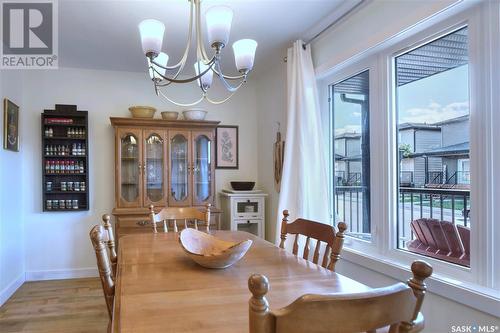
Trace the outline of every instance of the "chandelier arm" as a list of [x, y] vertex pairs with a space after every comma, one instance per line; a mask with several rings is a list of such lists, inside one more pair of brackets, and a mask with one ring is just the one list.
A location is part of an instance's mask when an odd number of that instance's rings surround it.
[[211, 99], [207, 96], [205, 96], [205, 99], [212, 104], [217, 105], [222, 104], [229, 100], [235, 93], [235, 91], [234, 91], [230, 93], [230, 95], [225, 98], [221, 100], [217, 101]]
[[206, 98], [205, 94], [201, 94], [203, 95], [197, 100], [193, 102], [189, 103], [183, 103], [177, 102], [173, 100], [165, 94], [159, 89], [158, 88], [158, 93], [169, 102], [181, 107], [189, 107], [194, 106], [198, 104]]
[[[165, 76], [160, 73], [153, 67], [153, 71], [157, 74], [158, 74], [160, 78], [169, 82], [178, 83], [188, 83], [196, 80], [199, 79], [209, 71], [213, 69], [212, 68], [216, 62], [215, 56], [208, 64], [208, 66], [206, 70], [195, 76], [187, 79], [181, 79], [169, 78]], [[164, 84], [162, 85], [158, 84], [158, 86], [165, 86], [169, 84]], [[153, 60], [153, 64], [155, 64], [156, 66], [156, 64]]]
[[237, 80], [245, 78], [248, 74], [243, 74], [236, 76], [232, 76], [224, 75], [224, 74], [220, 72], [215, 69], [213, 70], [216, 75], [220, 77], [221, 75], [224, 79], [229, 80]]
[[202, 59], [205, 62], [209, 61], [210, 58], [208, 56], [204, 45], [202, 36], [201, 19], [201, 1], [197, 0], [193, 0], [197, 3], [197, 11], [195, 11], [196, 19], [197, 24], [196, 24], [197, 46], [198, 59]]
[[[218, 59], [218, 66], [213, 69], [214, 72], [217, 76], [227, 80], [238, 80], [242, 79], [246, 80], [247, 74], [248, 76], [248, 71], [245, 72], [240, 75], [236, 76], [232, 76], [224, 75], [220, 64], [220, 59]], [[216, 57], [220, 57], [220, 55], [216, 55]]]
[[245, 74], [241, 82], [235, 86], [233, 86], [226, 81], [223, 75], [221, 75], [217, 74], [222, 72], [221, 70], [219, 61], [216, 61], [215, 64], [215, 69], [218, 71], [215, 71], [220, 80], [229, 92], [234, 92], [240, 88], [246, 81], [246, 76]]
[[[185, 50], [183, 55], [178, 63], [172, 66], [162, 66], [155, 63], [155, 65], [159, 66], [164, 69], [170, 70], [175, 69], [181, 67], [176, 74], [175, 77], [177, 77], [182, 70], [185, 65], [189, 52], [191, 42], [192, 38], [193, 24], [193, 3], [191, 3], [190, 6], [190, 12], [189, 25], [187, 42]], [[152, 58], [150, 62], [154, 62]]]
[[[150, 63], [153, 64], [158, 67], [166, 70], [173, 69], [175, 68], [169, 68], [169, 66], [164, 66], [158, 63], [154, 60], [150, 59]], [[205, 64], [208, 65], [209, 65], [213, 63], [216, 59], [216, 55], [215, 55]]]

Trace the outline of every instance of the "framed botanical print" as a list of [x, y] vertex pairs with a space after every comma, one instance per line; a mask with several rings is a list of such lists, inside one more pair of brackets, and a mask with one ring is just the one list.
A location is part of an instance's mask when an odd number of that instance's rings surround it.
[[216, 168], [221, 169], [238, 169], [239, 167], [238, 132], [238, 126], [218, 126], [216, 130]]
[[18, 152], [19, 150], [19, 107], [11, 101], [6, 98], [4, 100], [4, 148], [5, 149]]

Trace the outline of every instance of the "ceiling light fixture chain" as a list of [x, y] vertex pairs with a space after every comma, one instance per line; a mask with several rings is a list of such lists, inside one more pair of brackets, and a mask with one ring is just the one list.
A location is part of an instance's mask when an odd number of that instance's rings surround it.
[[[165, 27], [160, 21], [149, 19], [142, 21], [139, 26], [143, 51], [147, 58], [149, 73], [153, 83], [156, 95], [163, 97], [172, 103], [182, 107], [193, 106], [205, 100], [213, 104], [221, 104], [227, 101], [247, 80], [248, 75], [253, 67], [257, 42], [250, 39], [242, 39], [233, 43], [233, 48], [236, 66], [240, 74], [235, 76], [225, 75], [222, 70], [221, 61], [222, 51], [228, 43], [233, 14], [232, 10], [225, 6], [216, 6], [209, 9], [206, 13], [207, 32], [209, 44], [213, 50], [213, 56], [209, 58], [203, 42], [203, 33], [201, 25], [201, 0], [187, 0], [190, 2], [189, 33], [185, 50], [183, 55], [178, 63], [172, 66], [168, 66], [169, 57], [167, 53], [161, 52]], [[196, 81], [202, 93], [201, 98], [191, 103], [181, 103], [167, 96], [162, 89], [173, 83], [180, 84], [192, 82]], [[193, 29], [196, 37], [196, 54], [197, 60], [194, 64], [195, 75], [185, 78], [179, 78], [187, 63], [192, 39]], [[212, 84], [214, 73], [228, 92], [230, 95], [220, 100], [215, 100], [208, 97], [207, 93]], [[240, 81], [233, 85], [227, 81]], [[169, 72], [176, 70], [173, 74]]]

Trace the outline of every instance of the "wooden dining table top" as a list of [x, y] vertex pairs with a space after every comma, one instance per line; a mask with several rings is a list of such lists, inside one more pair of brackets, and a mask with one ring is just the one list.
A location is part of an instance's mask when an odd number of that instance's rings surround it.
[[264, 240], [246, 232], [234, 231], [214, 231], [210, 233], [223, 240], [236, 241], [250, 239], [254, 242], [246, 255], [232, 266], [224, 269], [209, 269], [199, 266], [186, 255], [180, 245], [177, 233], [139, 234], [127, 235], [120, 238], [118, 253], [118, 260], [113, 317], [113, 332], [191, 332], [211, 332], [226, 333], [248, 332], [248, 301], [251, 296], [248, 286], [248, 279], [251, 274], [258, 273], [269, 277], [270, 289], [267, 297], [271, 309], [276, 309], [286, 306], [302, 295], [308, 293], [361, 292], [369, 290], [367, 286], [298, 257]]

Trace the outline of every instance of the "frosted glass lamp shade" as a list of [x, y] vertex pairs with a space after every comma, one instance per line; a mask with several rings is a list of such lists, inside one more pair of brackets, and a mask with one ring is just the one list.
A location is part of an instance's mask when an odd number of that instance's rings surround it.
[[[161, 52], [154, 60], [157, 63], [165, 67], [167, 65], [169, 57], [166, 53]], [[152, 66], [156, 71], [162, 75], [165, 75], [166, 69], [160, 67], [154, 64], [152, 64]], [[152, 80], [155, 76], [155, 75], [150, 67], [149, 72]], [[150, 65], [151, 64], [149, 58], [148, 59], [148, 65]], [[161, 78], [156, 74], [156, 77]]]
[[[214, 71], [210, 70], [201, 77], [201, 81], [199, 78], [197, 81], [199, 86], [205, 88], [205, 89], [210, 87], [212, 83], [213, 77], [213, 72]], [[199, 61], [194, 64], [194, 66], [196, 75], [200, 75], [199, 74], [204, 72], [205, 71], [210, 67], [202, 62], [204, 61]]]
[[227, 45], [229, 39], [229, 35], [231, 27], [233, 15], [233, 11], [229, 7], [223, 6], [216, 6], [209, 9], [206, 13], [206, 21], [207, 27], [208, 39], [211, 45], [215, 43], [221, 43]]
[[236, 68], [241, 72], [250, 71], [253, 67], [256, 49], [258, 44], [255, 40], [249, 39], [242, 39], [237, 41], [233, 44], [233, 48], [235, 60]]
[[149, 53], [159, 54], [161, 50], [162, 46], [163, 38], [165, 27], [163, 23], [157, 20], [151, 19], [146, 19], [141, 22], [138, 26], [142, 45], [143, 52], [147, 55]]

